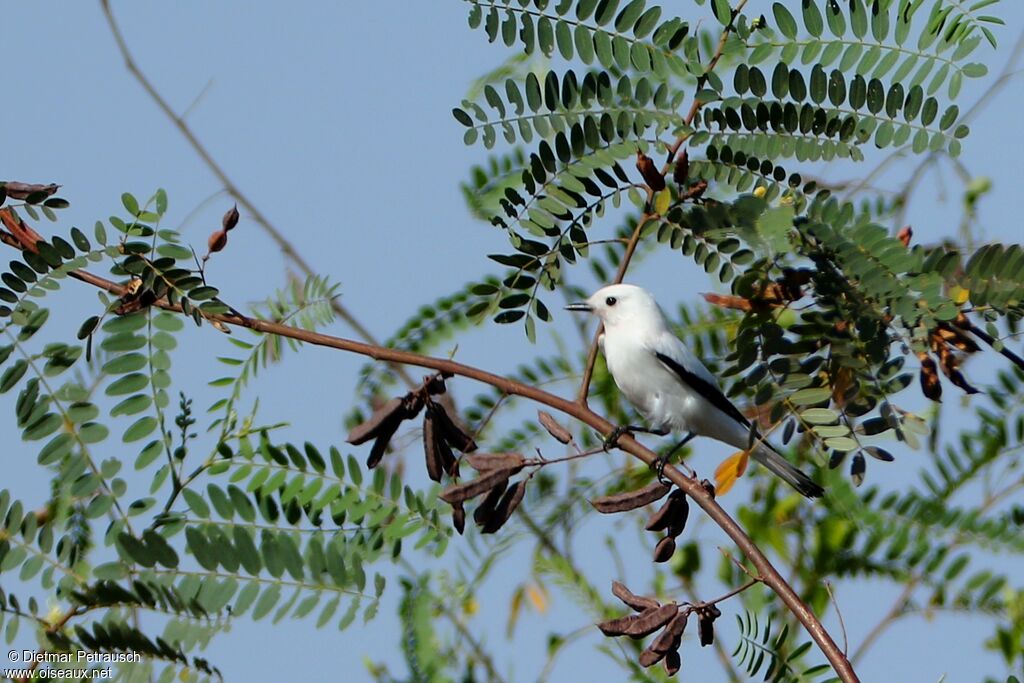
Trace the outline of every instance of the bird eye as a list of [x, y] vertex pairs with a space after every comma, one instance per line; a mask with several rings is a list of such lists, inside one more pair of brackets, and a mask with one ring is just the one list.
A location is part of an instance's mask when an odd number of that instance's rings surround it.
[[609, 306], [613, 306], [617, 303], [617, 299], [614, 297], [610, 297], [606, 298], [606, 304]]

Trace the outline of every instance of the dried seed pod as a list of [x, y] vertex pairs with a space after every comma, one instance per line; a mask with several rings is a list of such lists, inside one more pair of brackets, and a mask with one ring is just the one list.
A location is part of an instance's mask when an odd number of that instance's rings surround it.
[[665, 654], [663, 653], [656, 652], [649, 647], [641, 652], [638, 661], [641, 666], [645, 668], [648, 668], [661, 661]]
[[707, 189], [708, 185], [707, 181], [701, 180], [694, 184], [682, 195], [681, 199], [686, 200], [696, 200], [701, 198]]
[[688, 150], [684, 149], [676, 159], [673, 171], [673, 180], [680, 186], [684, 186], [689, 176], [689, 167]]
[[642, 613], [624, 616], [597, 624], [598, 628], [607, 636], [617, 636], [628, 635], [634, 638], [642, 638], [652, 633], [666, 624], [678, 611], [678, 606], [673, 602], [659, 607], [646, 610]]
[[491, 489], [474, 511], [473, 516], [474, 521], [478, 526], [483, 527], [490, 519], [494, 513], [496, 508], [507, 488], [507, 481], [498, 484]]
[[690, 507], [686, 495], [680, 490], [678, 490], [679, 495], [675, 513], [670, 519], [667, 534], [674, 538], [679, 536], [685, 528], [688, 517]]
[[19, 200], [25, 200], [34, 195], [42, 199], [53, 195], [62, 186], [55, 184], [31, 184], [14, 181], [7, 181], [3, 186], [8, 198]]
[[513, 473], [511, 469], [506, 468], [487, 471], [471, 481], [449, 487], [440, 495], [441, 499], [449, 503], [461, 502], [476, 497], [500, 484], [505, 484]]
[[477, 450], [477, 445], [471, 436], [462, 429], [451, 417], [442, 404], [432, 401], [427, 401], [427, 410], [434, 413], [440, 431], [448, 443], [461, 452], [467, 453]]
[[444, 471], [448, 473], [451, 477], [458, 477], [458, 461], [449, 445], [444, 439], [437, 435], [437, 450], [440, 456], [442, 467]]
[[213, 253], [221, 251], [227, 245], [227, 232], [224, 230], [218, 230], [211, 234], [208, 240], [208, 253]]
[[658, 563], [663, 563], [668, 561], [674, 555], [676, 548], [676, 543], [673, 537], [667, 536], [660, 540], [654, 551], [654, 561]]
[[655, 481], [641, 489], [597, 498], [590, 500], [591, 505], [599, 512], [609, 514], [632, 510], [655, 502], [669, 493], [671, 486]]
[[489, 454], [475, 453], [464, 457], [470, 466], [479, 471], [485, 471], [503, 468], [516, 468], [514, 473], [517, 472], [525, 466], [526, 460], [522, 455], [515, 453], [495, 453]]
[[239, 218], [239, 213], [236, 204], [222, 216], [222, 227], [225, 232], [231, 230], [237, 225]]
[[665, 179], [651, 158], [639, 151], [637, 153], [636, 167], [647, 184], [653, 192], [659, 192], [666, 187]]
[[648, 519], [645, 530], [658, 532], [669, 529], [681, 514], [683, 519], [675, 524], [679, 529], [679, 533], [672, 533], [671, 536], [678, 536], [685, 524], [688, 513], [688, 505], [685, 495], [680, 489], [676, 489], [671, 492], [666, 502]]
[[450, 377], [450, 374], [440, 373], [436, 373], [427, 378], [424, 383], [424, 387], [429, 395], [438, 395], [445, 394], [447, 390], [446, 388], [445, 381], [446, 377]]
[[948, 346], [942, 345], [939, 352], [940, 360], [939, 367], [949, 380], [956, 386], [968, 394], [975, 394], [980, 391], [968, 383], [959, 368], [959, 360], [954, 352], [950, 350]]
[[563, 444], [569, 444], [572, 440], [572, 435], [570, 431], [563, 426], [549, 413], [540, 409], [538, 412], [538, 419], [540, 423], [551, 436]]
[[399, 398], [393, 398], [376, 411], [370, 418], [350, 431], [347, 438], [347, 442], [353, 445], [360, 445], [376, 437], [385, 423], [396, 418], [403, 409], [403, 400]]
[[396, 420], [391, 420], [383, 424], [376, 437], [370, 453], [367, 458], [366, 465], [368, 469], [373, 469], [380, 463], [389, 445], [391, 440], [401, 423], [400, 419]]
[[509, 520], [511, 516], [522, 501], [525, 494], [526, 486], [526, 480], [520, 480], [506, 490], [489, 520], [483, 525], [482, 533], [487, 534], [495, 533]]
[[664, 668], [668, 676], [674, 676], [681, 668], [681, 657], [678, 650], [670, 650], [665, 656], [663, 663]]
[[936, 363], [927, 353], [922, 352], [917, 354], [921, 363], [920, 376], [920, 382], [923, 394], [932, 401], [941, 402], [942, 388], [937, 372]]
[[623, 584], [617, 581], [613, 581], [612, 586], [612, 593], [624, 603], [639, 613], [645, 610], [660, 607], [660, 603], [656, 600], [652, 598], [644, 596], [638, 596], [634, 594]]
[[452, 512], [453, 526], [460, 536], [464, 533], [466, 517], [464, 507], [462, 503], [456, 503], [452, 505]]
[[713, 619], [709, 618], [702, 613], [699, 616], [698, 623], [699, 639], [702, 647], [714, 644], [714, 634]]
[[661, 654], [665, 654], [678, 648], [688, 620], [688, 613], [684, 611], [678, 613], [666, 626], [650, 645], [651, 650]]
[[437, 482], [441, 481], [444, 470], [444, 466], [437, 441], [437, 437], [434, 419], [430, 413], [424, 415], [423, 428], [423, 441], [427, 473], [430, 479]]
[[911, 226], [907, 225], [900, 229], [897, 234], [897, 238], [905, 247], [909, 248], [910, 244], [913, 234], [913, 230]]

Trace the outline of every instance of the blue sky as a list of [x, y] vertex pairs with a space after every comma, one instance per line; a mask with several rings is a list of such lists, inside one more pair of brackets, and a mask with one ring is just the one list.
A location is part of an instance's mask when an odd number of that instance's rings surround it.
[[[300, 3], [285, 9], [278, 3], [114, 3], [114, 9], [139, 64], [179, 113], [189, 107], [188, 122], [233, 180], [295, 244], [317, 271], [342, 284], [343, 302], [378, 336], [385, 337], [421, 305], [489, 272], [484, 254], [507, 248], [503, 235], [468, 216], [458, 186], [472, 164], [486, 159], [482, 147], [467, 148], [450, 113], [475, 78], [510, 54], [466, 27], [466, 3], [447, 0], [431, 2]], [[5, 178], [60, 183], [72, 206], [61, 214], [60, 232], [117, 213], [122, 191], [146, 197], [159, 186], [167, 189], [171, 206], [170, 219], [188, 238], [201, 245], [229, 204], [217, 181], [123, 68], [97, 2], [10, 3], [5, 9]], [[396, 656], [395, 590], [374, 622], [339, 633], [296, 621], [278, 625], [237, 623], [208, 652], [230, 680], [264, 680], [285, 674], [364, 680], [363, 657], [402, 667]], [[361, 360], [319, 349], [308, 349], [264, 373], [256, 386], [264, 415], [292, 422], [294, 439], [340, 444]], [[979, 669], [997, 671], [994, 658], [980, 650], [984, 624], [940, 618], [931, 624], [912, 618], [892, 629], [863, 666], [863, 680], [903, 680], [974, 679]], [[1005, 132], [1023, 103], [1020, 82], [1013, 82], [973, 125], [962, 159], [967, 170], [993, 177], [994, 186], [979, 215], [981, 234], [990, 239], [1017, 239], [1020, 145]], [[529, 558], [507, 554], [492, 583], [496, 587], [473, 623], [517, 680], [531, 680], [543, 663], [544, 640], [550, 630], [570, 631], [587, 619], [560, 597], [549, 614], [524, 619], [514, 649], [504, 642], [504, 614], [509, 586], [527, 573]], [[213, 260], [210, 272], [226, 298], [237, 305], [260, 300], [286, 281], [287, 265], [270, 240], [244, 215], [227, 251]], [[925, 178], [909, 216], [920, 240], [956, 233], [961, 192], [956, 177], [946, 170]], [[549, 339], [530, 347], [518, 327], [491, 328], [460, 339], [458, 359], [501, 371], [555, 347]], [[652, 289], [669, 309], [714, 286], [701, 271], [660, 256], [642, 264], [631, 279]], [[228, 346], [206, 327], [188, 334], [176, 359], [176, 381], [206, 406], [204, 382]], [[46, 479], [8, 418], [0, 420], [5, 462], [2, 484], [30, 500]], [[858, 586], [838, 595], [852, 643], [859, 640], [892, 598], [873, 586]], [[615, 577], [602, 541], [613, 525], [601, 519], [588, 524], [576, 551], [600, 587]], [[609, 661], [594, 653], [592, 635], [562, 658], [553, 680], [581, 672], [603, 681]], [[56, 307], [72, 317], [53, 326], [71, 333], [96, 306], [93, 293], [69, 287]], [[1008, 21], [990, 69], [997, 72], [1021, 28], [1024, 6], [1012, 1], [993, 8]], [[912, 482], [923, 453], [903, 452], [893, 465], [872, 467], [870, 473], [900, 486]], [[718, 670], [710, 654], [689, 643], [684, 649], [684, 675]], [[715, 528], [706, 525], [693, 528], [712, 556], [715, 545], [729, 546]], [[914, 161], [896, 166], [877, 182], [898, 184]], [[864, 170], [838, 166], [820, 171], [836, 179], [854, 178]], [[980, 93], [984, 83], [969, 83], [961, 100], [964, 109]], [[998, 363], [978, 363], [976, 380], [983, 384]], [[706, 8], [679, 2], [687, 16], [706, 16]], [[9, 415], [13, 396], [0, 397], [0, 415]], [[573, 341], [565, 315], [554, 328]], [[649, 577], [646, 556], [634, 577]], [[628, 533], [625, 548], [642, 548]], [[761, 12], [771, 3], [751, 2]]]

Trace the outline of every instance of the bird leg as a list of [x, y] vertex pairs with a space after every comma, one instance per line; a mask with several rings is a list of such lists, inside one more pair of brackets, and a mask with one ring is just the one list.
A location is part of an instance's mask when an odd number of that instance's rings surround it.
[[605, 438], [604, 443], [605, 451], [617, 445], [618, 439], [624, 434], [646, 433], [658, 436], [665, 436], [671, 432], [667, 428], [656, 429], [652, 429], [640, 426], [632, 425], [621, 425], [615, 427], [611, 433]]
[[658, 481], [664, 484], [670, 484], [663, 476], [664, 469], [672, 456], [697, 435], [693, 432], [689, 432], [686, 436], [663, 455], [659, 456], [652, 466], [655, 470], [657, 474]]

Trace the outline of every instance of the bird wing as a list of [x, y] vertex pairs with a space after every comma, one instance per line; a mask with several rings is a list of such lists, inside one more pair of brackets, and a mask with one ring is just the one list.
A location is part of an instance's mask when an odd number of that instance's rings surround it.
[[710, 372], [673, 333], [666, 331], [654, 339], [651, 349], [662, 364], [680, 379], [683, 383], [724, 413], [746, 427], [750, 427], [750, 422], [722, 392]]

